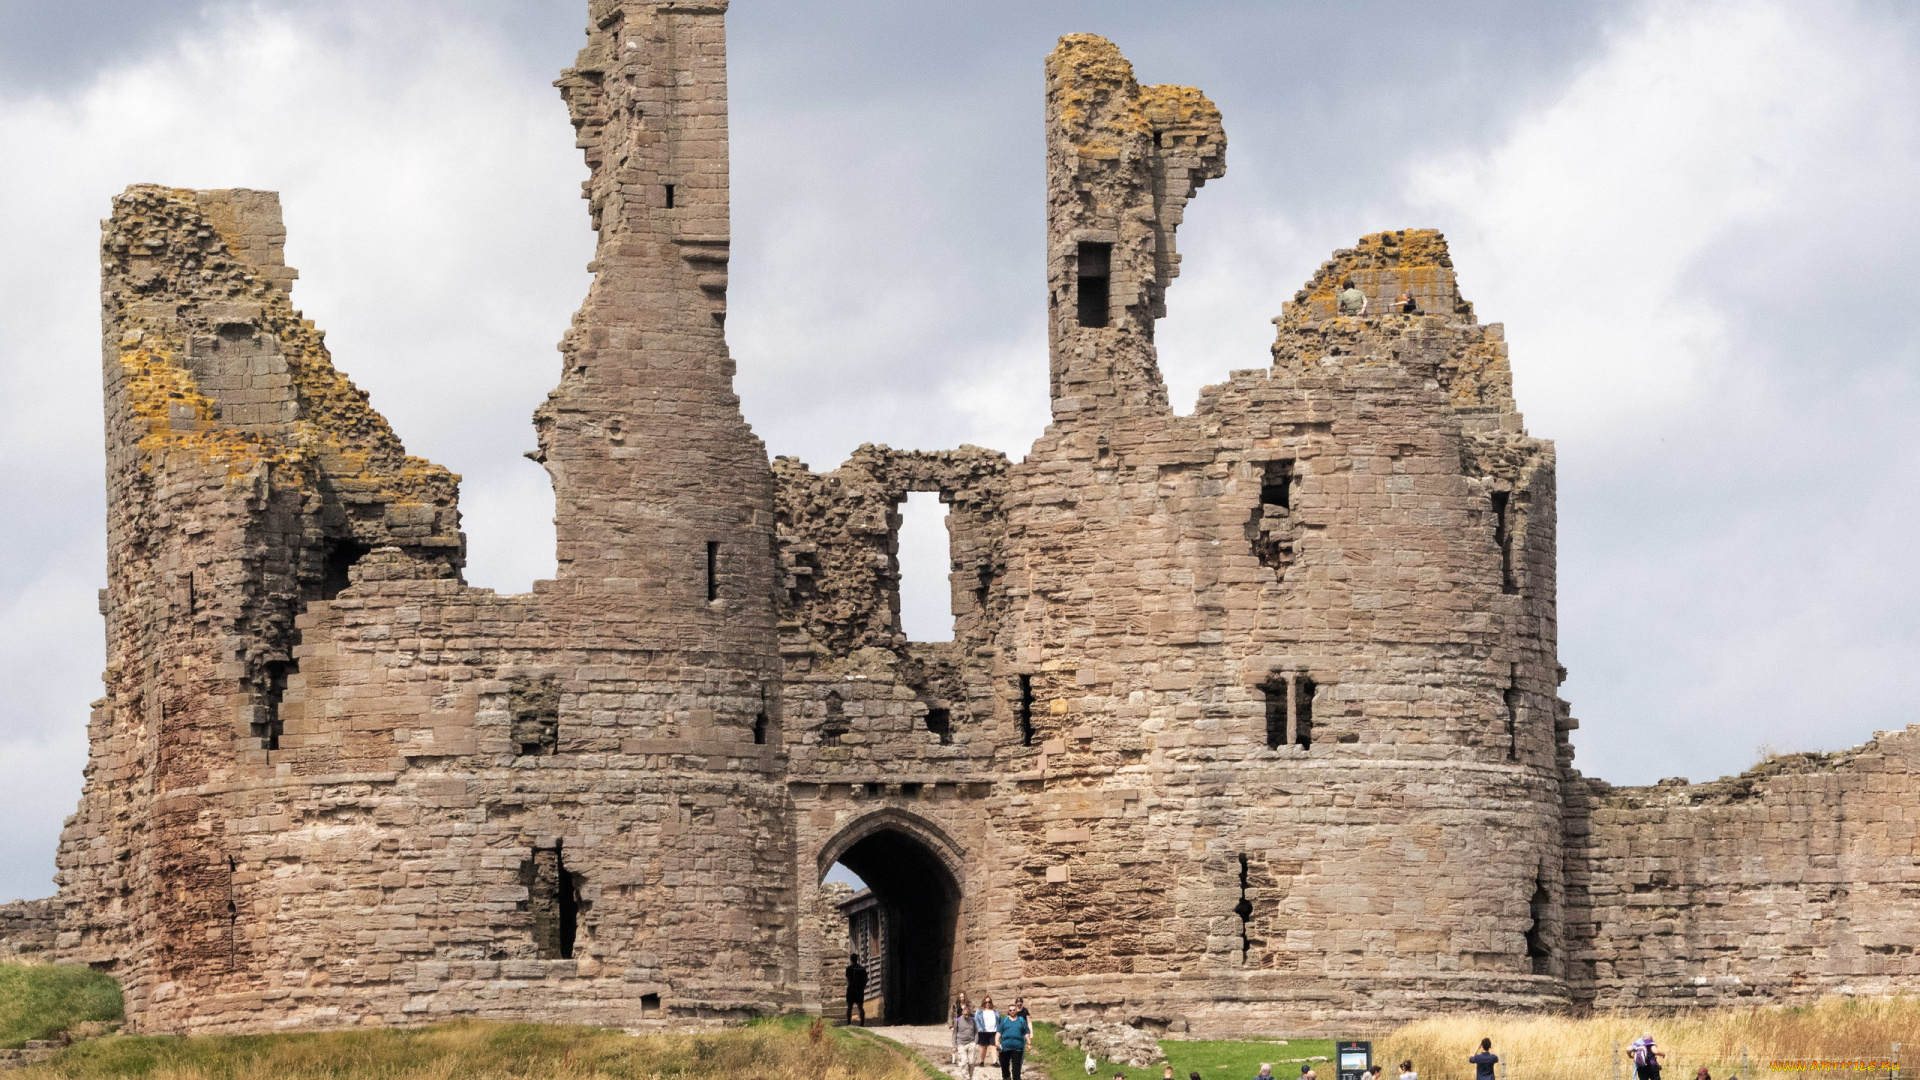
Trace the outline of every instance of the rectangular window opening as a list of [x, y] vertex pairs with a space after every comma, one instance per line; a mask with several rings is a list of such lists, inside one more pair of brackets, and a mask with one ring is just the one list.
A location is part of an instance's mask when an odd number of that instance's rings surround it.
[[284, 728], [281, 712], [289, 677], [298, 671], [298, 661], [270, 661], [264, 666], [261, 702], [256, 711], [257, 720], [252, 726], [252, 734], [259, 742], [261, 750], [279, 750]]
[[1517, 687], [1517, 665], [1512, 665], [1508, 685], [1503, 691], [1503, 701], [1505, 712], [1505, 726], [1508, 739], [1507, 756], [1508, 760], [1517, 760], [1517, 726], [1520, 692]]
[[1239, 877], [1239, 899], [1233, 911], [1240, 921], [1240, 932], [1241, 960], [1244, 965], [1249, 955], [1251, 943], [1249, 925], [1253, 909], [1249, 894], [1249, 858], [1245, 853], [1238, 855]]
[[671, 209], [675, 208], [676, 202], [676, 185], [667, 183], [664, 187], [664, 205], [666, 209]]
[[1294, 468], [1293, 458], [1261, 463], [1260, 500], [1253, 510], [1246, 525], [1245, 532], [1251, 548], [1260, 564], [1278, 570], [1277, 578], [1282, 578], [1293, 560], [1295, 530], [1290, 514], [1291, 484]]
[[719, 541], [707, 541], [706, 546], [706, 594], [708, 602], [716, 601], [719, 597], [719, 587], [717, 574], [719, 545]]
[[910, 642], [946, 642], [954, 640], [953, 558], [949, 506], [934, 490], [909, 492], [898, 507], [893, 541], [895, 566], [897, 571], [898, 625]]
[[641, 1013], [642, 1017], [651, 1016], [657, 1016], [661, 1008], [661, 999], [659, 994], [655, 993], [643, 994], [640, 1000]]
[[522, 864], [520, 877], [528, 891], [527, 910], [532, 914], [534, 946], [539, 959], [573, 959], [575, 952], [580, 918], [587, 906], [581, 899], [582, 877], [565, 868], [562, 847], [534, 848], [531, 858]]
[[1296, 676], [1294, 684], [1294, 743], [1303, 749], [1310, 749], [1311, 745], [1313, 724], [1313, 703], [1317, 688], [1312, 679], [1304, 675]]
[[1269, 749], [1276, 749], [1288, 742], [1288, 679], [1268, 682], [1263, 688], [1266, 713], [1266, 741]]
[[1032, 746], [1034, 734], [1033, 714], [1034, 694], [1031, 674], [1020, 674], [1018, 678], [1019, 698], [1017, 716], [1019, 722], [1022, 746]]
[[1490, 494], [1495, 518], [1495, 538], [1500, 552], [1502, 591], [1508, 594], [1518, 593], [1513, 564], [1513, 539], [1510, 509], [1511, 497], [1509, 492], [1497, 491]]
[[1077, 280], [1077, 306], [1078, 322], [1081, 327], [1103, 328], [1108, 326], [1110, 317], [1111, 244], [1083, 242], [1078, 245]]
[[766, 711], [762, 710], [756, 716], [752, 731], [754, 745], [764, 745], [767, 740], [769, 721]]
[[1294, 466], [1294, 459], [1282, 459], [1263, 463], [1260, 503], [1284, 509], [1290, 509], [1290, 492]]

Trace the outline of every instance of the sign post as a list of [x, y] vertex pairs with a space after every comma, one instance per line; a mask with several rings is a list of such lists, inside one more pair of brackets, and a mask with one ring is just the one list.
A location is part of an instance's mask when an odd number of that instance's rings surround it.
[[1337, 1080], [1364, 1080], [1372, 1065], [1370, 1041], [1341, 1041], [1336, 1044]]

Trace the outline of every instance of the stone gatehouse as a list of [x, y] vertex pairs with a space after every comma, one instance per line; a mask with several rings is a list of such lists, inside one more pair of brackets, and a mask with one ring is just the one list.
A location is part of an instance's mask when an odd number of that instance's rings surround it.
[[[1043, 1016], [1151, 1016], [1199, 1034], [1346, 1032], [1441, 1008], [1662, 1007], [1912, 988], [1920, 911], [1916, 735], [1901, 731], [1840, 755], [1792, 755], [1722, 782], [1614, 789], [1575, 772], [1556, 649], [1554, 456], [1516, 411], [1501, 326], [1479, 322], [1436, 231], [1381, 231], [1334, 255], [1280, 311], [1271, 358], [1204, 390], [1191, 416], [1171, 409], [1153, 347], [1186, 203], [1227, 165], [1220, 114], [1195, 88], [1140, 85], [1114, 45], [1092, 35], [1064, 37], [1046, 63], [1051, 425], [1019, 461], [990, 450], [863, 447], [831, 473], [768, 453], [743, 420], [724, 335], [730, 236], [724, 2], [591, 0], [587, 46], [559, 82], [593, 174], [585, 193], [599, 241], [591, 291], [563, 342], [560, 382], [534, 419], [557, 504], [558, 575], [520, 596], [465, 585], [456, 476], [407, 452], [294, 307], [274, 194], [135, 186], [115, 200], [102, 245], [110, 585], [101, 595], [109, 652], [81, 804], [61, 838], [57, 898], [0, 910], [0, 944], [114, 972], [142, 1031], [214, 1031], [409, 1023], [460, 1015], [649, 1027], [837, 1006], [845, 954], [844, 894], [821, 883], [836, 861], [863, 877], [887, 926], [892, 1020], [934, 1019], [956, 991], [1022, 992]], [[899, 621], [897, 511], [908, 492], [937, 492], [950, 509], [953, 641], [910, 642]]]

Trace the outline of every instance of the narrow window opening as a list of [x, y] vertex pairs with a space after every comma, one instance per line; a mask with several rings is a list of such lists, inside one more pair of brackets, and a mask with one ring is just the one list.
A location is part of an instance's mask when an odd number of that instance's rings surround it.
[[237, 900], [235, 892], [235, 877], [237, 873], [237, 859], [228, 856], [229, 872], [227, 883], [227, 911], [230, 970], [238, 970], [237, 951]]
[[556, 679], [547, 677], [538, 679], [515, 679], [509, 683], [508, 708], [510, 719], [510, 737], [518, 756], [551, 756], [557, 754], [560, 693]]
[[252, 727], [252, 734], [264, 750], [279, 750], [284, 728], [281, 712], [289, 677], [298, 671], [297, 661], [270, 661], [265, 665], [260, 705], [256, 709], [256, 720]]
[[1079, 325], [1083, 327], [1100, 328], [1109, 326], [1110, 302], [1111, 243], [1083, 243], [1078, 246], [1078, 264], [1077, 312]]
[[1020, 727], [1022, 746], [1030, 746], [1033, 741], [1034, 732], [1033, 715], [1034, 693], [1031, 674], [1020, 674], [1018, 678], [1019, 698], [1017, 715]]
[[1163, 148], [1164, 144], [1164, 133], [1159, 131], [1154, 131], [1154, 144], [1156, 148]]
[[928, 707], [924, 720], [926, 729], [938, 736], [940, 744], [947, 745], [952, 744], [951, 719], [950, 709], [938, 707]]
[[1517, 687], [1517, 665], [1511, 665], [1508, 685], [1503, 692], [1503, 700], [1505, 711], [1505, 726], [1508, 739], [1507, 758], [1511, 760], [1517, 760], [1517, 726], [1520, 692]]
[[769, 719], [764, 709], [756, 715], [752, 731], [754, 745], [765, 745], [767, 738]]
[[883, 785], [876, 782], [869, 782], [864, 785], [865, 794], [869, 797], [880, 797], [883, 793]]
[[1292, 458], [1262, 463], [1259, 502], [1252, 511], [1245, 530], [1248, 541], [1257, 559], [1262, 565], [1275, 569], [1281, 578], [1294, 559], [1294, 527], [1290, 512], [1291, 488], [1294, 466]]
[[1288, 742], [1288, 679], [1283, 678], [1277, 681], [1271, 681], [1263, 686], [1266, 715], [1266, 741], [1269, 749], [1276, 749]]
[[675, 208], [676, 202], [676, 185], [667, 183], [664, 187], [664, 205], [666, 209], [671, 209]]
[[350, 569], [362, 558], [370, 552], [370, 546], [351, 539], [330, 540], [326, 547], [320, 595], [321, 600], [332, 600], [351, 585]]
[[1529, 901], [1529, 924], [1525, 932], [1527, 956], [1531, 959], [1533, 974], [1549, 974], [1550, 949], [1545, 940], [1544, 923], [1551, 902], [1549, 894], [1543, 882], [1536, 880], [1536, 888]]
[[1511, 595], [1518, 592], [1513, 570], [1512, 527], [1510, 512], [1510, 492], [1496, 491], [1491, 494], [1492, 505], [1495, 517], [1495, 537], [1500, 553], [1501, 561], [1502, 591]]
[[719, 541], [707, 541], [706, 546], [706, 587], [707, 599], [710, 603], [719, 599], [718, 568]]
[[191, 617], [197, 613], [197, 600], [195, 586], [195, 573], [189, 572], [186, 576], [186, 588], [187, 614]]
[[1241, 961], [1244, 965], [1250, 952], [1249, 922], [1253, 911], [1253, 906], [1249, 897], [1249, 858], [1245, 853], [1238, 855], [1239, 875], [1239, 899], [1233, 911], [1240, 920]]
[[531, 859], [522, 863], [520, 879], [528, 891], [527, 909], [532, 915], [534, 944], [540, 959], [570, 959], [574, 957], [580, 917], [585, 908], [580, 896], [582, 885], [581, 876], [565, 868], [562, 846], [551, 848], [534, 848]]
[[1302, 675], [1297, 677], [1294, 683], [1294, 743], [1303, 749], [1310, 749], [1313, 726], [1313, 704], [1317, 687], [1311, 678]]

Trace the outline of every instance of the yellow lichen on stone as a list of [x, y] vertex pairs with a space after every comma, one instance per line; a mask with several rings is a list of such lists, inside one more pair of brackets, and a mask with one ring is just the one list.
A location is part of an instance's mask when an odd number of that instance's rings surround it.
[[173, 362], [171, 355], [142, 339], [122, 346], [119, 359], [125, 375], [126, 400], [129, 411], [145, 431], [138, 445], [151, 462], [176, 451], [187, 451], [227, 466], [230, 479], [250, 473], [261, 461], [280, 456], [257, 436], [218, 426], [216, 404], [199, 390], [190, 373]]

